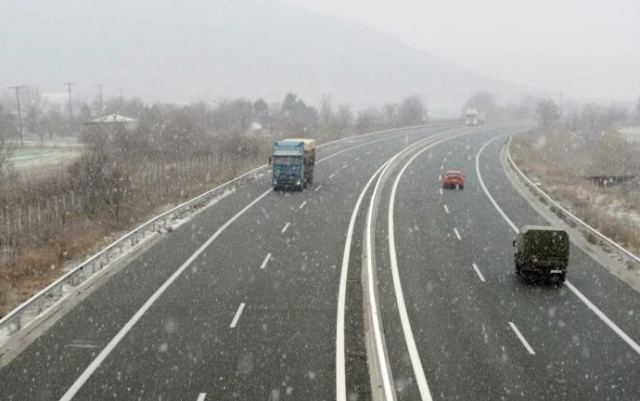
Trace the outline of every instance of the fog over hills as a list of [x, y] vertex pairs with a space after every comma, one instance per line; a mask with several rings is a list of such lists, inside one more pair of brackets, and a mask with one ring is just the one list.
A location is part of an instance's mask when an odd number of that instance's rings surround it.
[[496, 91], [502, 99], [518, 96], [523, 90], [513, 85], [486, 78], [406, 46], [392, 36], [384, 34], [351, 21], [318, 15], [278, 0], [205, 0], [171, 1], [167, 0], [111, 1], [106, 4], [90, 5], [80, 0], [59, 0], [57, 8], [43, 7], [47, 0], [4, 0], [0, 7], [0, 84], [6, 86], [18, 83], [38, 86], [45, 92], [62, 92], [61, 82], [76, 81], [78, 94], [86, 96], [95, 94], [95, 84], [102, 83], [112, 95], [122, 91], [125, 96], [139, 96], [150, 101], [212, 101], [226, 97], [246, 96], [251, 98], [264, 97], [270, 101], [281, 100], [287, 91], [293, 91], [314, 104], [322, 94], [330, 94], [335, 103], [348, 103], [356, 107], [377, 106], [413, 94], [422, 95], [435, 115], [459, 110], [460, 105], [471, 91], [482, 89]]

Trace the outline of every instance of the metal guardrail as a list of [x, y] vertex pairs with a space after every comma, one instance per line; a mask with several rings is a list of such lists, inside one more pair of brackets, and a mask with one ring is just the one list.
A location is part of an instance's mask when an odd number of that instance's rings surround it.
[[[64, 293], [63, 288], [66, 284], [76, 288], [96, 272], [100, 270], [116, 257], [125, 253], [124, 247], [128, 241], [131, 246], [137, 245], [148, 234], [156, 232], [160, 228], [166, 228], [175, 221], [210, 202], [214, 198], [220, 195], [232, 185], [255, 178], [258, 174], [267, 169], [268, 165], [264, 164], [193, 198], [163, 213], [152, 218], [119, 238], [81, 263], [4, 316], [0, 321], [0, 330], [7, 328], [11, 334], [18, 331], [27, 324], [25, 317], [30, 314], [32, 320], [47, 308], [52, 300], [57, 300], [62, 297]], [[343, 142], [362, 139], [371, 136], [398, 131], [402, 131], [424, 127], [451, 124], [451, 121], [431, 124], [381, 130], [359, 135], [342, 138], [318, 145], [320, 148]]]
[[599, 238], [619, 251], [627, 257], [639, 263], [640, 263], [640, 257], [628, 250], [600, 232], [590, 225], [579, 218], [563, 207], [535, 184], [518, 166], [511, 157], [510, 148], [512, 138], [510, 135], [506, 148], [507, 159], [517, 173], [524, 179], [528, 186], [536, 191], [552, 205], [563, 213], [575, 222], [580, 225]]

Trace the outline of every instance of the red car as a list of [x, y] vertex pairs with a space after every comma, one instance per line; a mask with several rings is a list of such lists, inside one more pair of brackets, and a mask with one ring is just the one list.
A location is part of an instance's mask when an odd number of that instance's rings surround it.
[[445, 174], [442, 177], [443, 189], [454, 189], [458, 188], [460, 189], [464, 189], [464, 173], [460, 170], [447, 170]]

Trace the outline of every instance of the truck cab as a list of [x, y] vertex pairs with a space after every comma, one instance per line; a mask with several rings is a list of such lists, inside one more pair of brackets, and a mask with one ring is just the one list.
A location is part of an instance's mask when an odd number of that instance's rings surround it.
[[557, 283], [564, 282], [569, 259], [570, 242], [568, 233], [560, 228], [549, 226], [523, 226], [518, 235], [513, 241], [513, 245], [516, 249], [514, 254], [515, 268], [516, 275], [524, 279], [543, 278], [547, 278], [552, 280]]

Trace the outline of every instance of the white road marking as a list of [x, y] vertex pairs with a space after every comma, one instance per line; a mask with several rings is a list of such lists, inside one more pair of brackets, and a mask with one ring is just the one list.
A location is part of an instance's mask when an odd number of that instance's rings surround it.
[[344, 164], [342, 167], [342, 169], [346, 169], [348, 166], [348, 164]]
[[300, 204], [299, 209], [302, 209], [307, 203], [306, 199], [305, 201], [303, 201], [301, 205]]
[[444, 165], [441, 165], [440, 168], [440, 170], [443, 170], [444, 169]]
[[230, 325], [230, 328], [235, 328], [242, 313], [245, 306], [245, 304], [243, 301], [239, 306]]
[[458, 240], [461, 240], [462, 239], [457, 229], [455, 228], [453, 229], [456, 236]]
[[360, 160], [360, 157], [357, 157], [353, 160], [358, 161]]
[[443, 160], [443, 162], [446, 162], [447, 161], [447, 157], [446, 156]]
[[330, 175], [329, 178], [330, 179], [332, 179], [334, 177], [336, 177], [334, 176], [338, 173], [334, 173]]
[[472, 264], [473, 268], [478, 276], [482, 282], [484, 282], [486, 281], [484, 277], [478, 267], [476, 263], [474, 263]]
[[[640, 354], [640, 345], [621, 329], [611, 320], [568, 280], [566, 280], [565, 284], [569, 290], [573, 293], [609, 327], [638, 354]], [[519, 229], [500, 207], [486, 187], [482, 179], [479, 167], [479, 158], [484, 149], [491, 143], [502, 136], [499, 136], [494, 138], [483, 145], [476, 155], [476, 172], [483, 191], [495, 208], [516, 234], [519, 233]]]
[[196, 401], [205, 401], [206, 395], [206, 393], [200, 393]]
[[319, 191], [322, 186], [323, 185], [319, 185], [314, 189], [314, 193], [315, 192]]
[[346, 379], [345, 334], [345, 317], [346, 289], [351, 248], [353, 233], [359, 209], [365, 195], [374, 179], [387, 164], [388, 162], [380, 167], [370, 178], [361, 192], [354, 207], [349, 224], [343, 254], [338, 296], [338, 305], [336, 331], [336, 393], [337, 401], [347, 401]]
[[442, 180], [442, 176], [440, 175], [438, 175], [438, 181], [441, 181]]
[[445, 203], [444, 208], [445, 212], [448, 214], [450, 213], [448, 208], [446, 204]]
[[439, 188], [439, 191], [440, 195], [443, 195], [443, 189], [441, 188]]
[[[60, 399], [60, 401], [70, 401], [91, 376], [119, 343], [147, 311], [167, 289], [182, 273], [186, 269], [192, 264], [194, 260], [202, 254], [215, 240], [220, 235], [238, 218], [262, 199], [270, 193], [273, 189], [269, 189], [255, 199], [236, 214], [223, 225], [184, 262], [155, 292], [119, 331], [69, 388]], [[385, 140], [387, 140], [391, 137], [386, 137], [377, 140], [371, 141], [342, 150], [317, 161], [319, 163], [355, 149]]]
[[132, 317], [89, 365], [70, 387], [60, 399], [60, 401], [70, 401], [95, 371], [144, 314], [159, 298], [167, 289], [193, 262], [199, 256], [236, 220], [267, 195], [272, 192], [271, 188], [259, 196], [237, 213], [223, 225], [184, 262], [154, 293]]
[[[404, 298], [402, 286], [399, 275], [395, 242], [394, 213], [395, 198], [398, 186], [401, 178], [408, 167], [420, 154], [442, 142], [466, 134], [462, 134], [439, 140], [423, 148], [410, 158], [400, 171], [396, 178], [391, 191], [388, 210], [388, 232], [389, 254], [394, 287], [398, 309], [407, 347], [422, 401], [432, 401], [432, 397], [428, 385], [409, 319]], [[371, 256], [371, 251], [369, 248], [366, 253]]]
[[534, 355], [535, 355], [535, 353], [533, 349], [529, 344], [516, 326], [513, 322], [509, 322], [509, 324], [511, 328], [529, 353], [529, 354]]
[[264, 259], [260, 267], [260, 269], [264, 269], [267, 265], [272, 256], [271, 252], [270, 254], [269, 252]]
[[288, 221], [284, 226], [281, 231], [281, 233], [285, 233], [288, 228], [289, 228], [290, 224]]
[[447, 154], [447, 155], [451, 155], [452, 153], [450, 150]]

